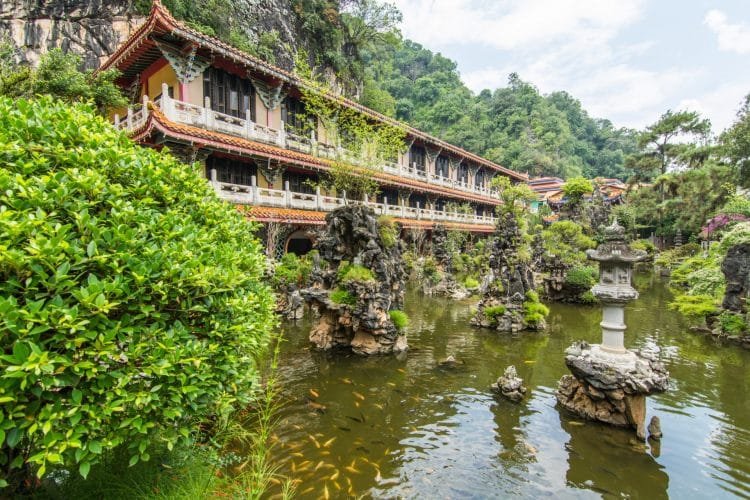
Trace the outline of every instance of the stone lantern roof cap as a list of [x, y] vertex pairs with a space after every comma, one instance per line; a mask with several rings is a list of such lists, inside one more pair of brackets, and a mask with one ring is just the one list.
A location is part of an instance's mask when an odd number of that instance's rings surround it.
[[640, 250], [634, 250], [628, 245], [624, 227], [615, 219], [613, 223], [605, 228], [603, 232], [605, 241], [596, 248], [587, 250], [586, 254], [589, 259], [601, 262], [624, 263], [631, 263], [641, 261], [647, 259], [647, 252]]

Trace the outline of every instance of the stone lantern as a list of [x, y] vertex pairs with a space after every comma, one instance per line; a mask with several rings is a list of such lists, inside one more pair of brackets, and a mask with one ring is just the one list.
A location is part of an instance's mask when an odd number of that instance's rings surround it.
[[557, 393], [558, 402], [565, 408], [585, 418], [619, 426], [635, 427], [640, 438], [645, 438], [645, 396], [652, 393], [665, 391], [668, 386], [668, 373], [654, 352], [639, 352], [626, 349], [624, 345], [624, 310], [626, 303], [637, 298], [639, 293], [631, 286], [633, 263], [646, 259], [646, 252], [631, 250], [626, 241], [624, 228], [615, 222], [604, 230], [605, 241], [597, 249], [586, 251], [589, 259], [598, 261], [600, 266], [600, 281], [591, 289], [594, 296], [601, 302], [603, 310], [602, 329], [602, 343], [591, 345], [585, 342], [578, 342], [566, 350], [566, 364], [573, 375], [566, 375], [561, 378]]

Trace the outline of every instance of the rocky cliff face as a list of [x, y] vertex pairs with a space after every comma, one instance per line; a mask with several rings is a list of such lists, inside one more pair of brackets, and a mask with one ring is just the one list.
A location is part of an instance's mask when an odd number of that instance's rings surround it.
[[[146, 18], [136, 7], [136, 0], [3, 0], [0, 4], [0, 39], [9, 39], [18, 50], [20, 61], [35, 63], [43, 53], [56, 47], [82, 55], [85, 67], [91, 69], [98, 67]], [[227, 21], [237, 28], [252, 46], [266, 46], [263, 57], [286, 70], [293, 69], [296, 50], [301, 46], [311, 51], [315, 43], [306, 43], [306, 37], [289, 0], [237, 0], [232, 5], [232, 19]], [[141, 6], [148, 0], [140, 0]]]
[[37, 61], [40, 55], [54, 48], [61, 48], [81, 55], [86, 68], [95, 68], [112, 53], [129, 34], [143, 21], [144, 17], [134, 13], [133, 0], [3, 0], [0, 4], [0, 38], [9, 39], [18, 49], [19, 59], [33, 63]]

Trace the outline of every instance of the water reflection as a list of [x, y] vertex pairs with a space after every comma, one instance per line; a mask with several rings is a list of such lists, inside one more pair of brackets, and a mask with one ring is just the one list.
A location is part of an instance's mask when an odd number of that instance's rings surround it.
[[[647, 416], [659, 415], [665, 435], [659, 449], [632, 440], [634, 434], [578, 420], [556, 409], [554, 392], [558, 379], [567, 372], [562, 353], [575, 340], [599, 341], [600, 308], [553, 304], [548, 331], [515, 337], [469, 328], [471, 301], [459, 303], [409, 294], [406, 309], [411, 319], [409, 342], [412, 348], [404, 359], [389, 357], [367, 359], [341, 353], [331, 354], [309, 351], [307, 340], [308, 322], [288, 326], [280, 372], [284, 402], [274, 454], [281, 463], [281, 472], [302, 481], [297, 493], [303, 498], [342, 497], [349, 495], [416, 498], [476, 498], [516, 496], [593, 497], [628, 495], [637, 498], [750, 496], [750, 353], [731, 347], [716, 346], [713, 341], [688, 332], [680, 317], [666, 307], [671, 295], [660, 279], [639, 275], [635, 281], [642, 297], [627, 308], [627, 346], [660, 345], [672, 375], [673, 391], [650, 398]], [[514, 364], [530, 391], [519, 406], [496, 398], [488, 388], [509, 364]], [[441, 366], [440, 361], [451, 355], [464, 363], [453, 367]]]

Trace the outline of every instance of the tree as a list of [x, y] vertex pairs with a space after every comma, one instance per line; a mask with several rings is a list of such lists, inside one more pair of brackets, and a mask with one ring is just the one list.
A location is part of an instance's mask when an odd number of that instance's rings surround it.
[[695, 153], [695, 143], [683, 142], [678, 139], [691, 139], [703, 144], [707, 143], [711, 128], [710, 120], [702, 119], [697, 112], [683, 111], [674, 112], [668, 109], [657, 122], [649, 126], [638, 135], [637, 144], [640, 151], [628, 157], [628, 166], [637, 171], [641, 178], [650, 179], [657, 175], [664, 175], [669, 168], [683, 165], [692, 158], [691, 150]]
[[22, 97], [31, 98], [37, 95], [50, 95], [70, 103], [90, 100], [95, 104], [99, 112], [103, 114], [109, 109], [126, 105], [127, 102], [118, 86], [113, 83], [120, 73], [113, 69], [99, 72], [87, 71], [83, 72], [79, 70], [82, 64], [81, 58], [77, 55], [63, 52], [59, 49], [54, 49], [42, 55], [37, 68], [16, 64], [14, 52], [9, 44], [1, 44], [0, 49], [0, 95], [18, 98]]
[[582, 177], [575, 177], [567, 180], [563, 186], [563, 192], [568, 201], [572, 205], [576, 205], [580, 204], [584, 196], [593, 192], [594, 187], [592, 182]]
[[120, 446], [129, 451], [132, 463], [148, 459], [152, 445], [162, 442], [169, 447], [188, 440], [196, 429], [195, 423], [251, 403], [258, 380], [258, 358], [263, 353], [274, 325], [273, 298], [264, 282], [264, 257], [254, 229], [233, 207], [219, 200], [197, 170], [180, 163], [168, 154], [139, 147], [82, 103], [71, 106], [46, 96], [36, 100], [0, 98], [0, 152], [4, 162], [0, 174], [0, 318], [0, 460], [4, 465], [1, 479], [16, 486], [32, 472], [41, 477], [55, 467], [76, 467], [82, 476], [109, 451]]
[[750, 187], [750, 93], [745, 98], [744, 102], [737, 114], [737, 119], [732, 126], [721, 135], [720, 140], [726, 154], [732, 164], [736, 166], [740, 185], [746, 187]]

